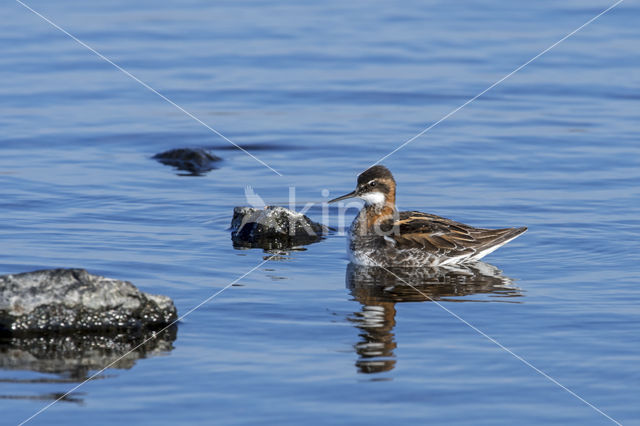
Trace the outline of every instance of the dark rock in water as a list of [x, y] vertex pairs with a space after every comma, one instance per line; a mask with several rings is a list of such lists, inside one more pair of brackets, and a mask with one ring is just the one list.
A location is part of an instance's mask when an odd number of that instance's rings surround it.
[[214, 169], [213, 163], [220, 161], [222, 159], [201, 148], [194, 149], [188, 148], [181, 148], [167, 151], [157, 154], [153, 158], [162, 163], [190, 173], [190, 175], [198, 176]]
[[0, 276], [0, 335], [19, 335], [35, 333], [55, 333], [90, 332], [111, 333], [119, 331], [139, 332], [161, 328], [177, 319], [177, 313], [174, 304], [168, 297], [152, 295], [141, 292], [132, 283], [93, 275], [82, 269], [55, 269]]
[[266, 250], [283, 249], [319, 242], [328, 231], [327, 227], [313, 221], [303, 214], [278, 206], [270, 206], [263, 209], [248, 207], [235, 207], [231, 226], [233, 243], [235, 247], [255, 248], [262, 248]]

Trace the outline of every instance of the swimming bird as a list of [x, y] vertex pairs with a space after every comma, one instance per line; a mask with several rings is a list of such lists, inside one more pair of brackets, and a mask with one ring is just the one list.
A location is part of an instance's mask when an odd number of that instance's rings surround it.
[[408, 211], [398, 212], [395, 205], [396, 193], [396, 183], [390, 171], [382, 165], [376, 165], [366, 170], [358, 176], [356, 190], [329, 201], [331, 203], [355, 197], [364, 200], [365, 204], [352, 223], [348, 235], [348, 249], [351, 263], [363, 265], [391, 267], [406, 267], [437, 266], [472, 262], [480, 259], [527, 231], [527, 227], [495, 229], [477, 228], [442, 217], [417, 211]]

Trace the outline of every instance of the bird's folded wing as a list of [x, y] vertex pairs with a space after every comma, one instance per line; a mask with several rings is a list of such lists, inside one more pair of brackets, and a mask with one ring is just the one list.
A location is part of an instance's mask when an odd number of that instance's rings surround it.
[[498, 243], [511, 233], [512, 229], [488, 229], [476, 228], [448, 219], [434, 215], [420, 212], [401, 212], [398, 220], [394, 221], [394, 231], [388, 236], [396, 242], [396, 248], [417, 248], [439, 254], [450, 256], [455, 256], [473, 253], [484, 249]]

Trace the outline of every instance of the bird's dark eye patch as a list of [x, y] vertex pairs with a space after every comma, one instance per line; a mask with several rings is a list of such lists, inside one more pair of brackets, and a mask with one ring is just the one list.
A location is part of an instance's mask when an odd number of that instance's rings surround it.
[[371, 181], [369, 184], [370, 187], [375, 187], [377, 184], [377, 182], [375, 181]]

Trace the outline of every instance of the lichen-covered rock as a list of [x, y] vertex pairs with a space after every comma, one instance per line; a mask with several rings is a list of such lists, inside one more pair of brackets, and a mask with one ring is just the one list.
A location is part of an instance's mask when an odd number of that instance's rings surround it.
[[179, 148], [156, 154], [153, 158], [166, 165], [172, 166], [180, 170], [186, 171], [193, 175], [197, 176], [210, 171], [215, 168], [214, 164], [222, 159], [201, 148]]
[[321, 240], [328, 233], [328, 228], [313, 221], [303, 214], [278, 206], [270, 206], [263, 209], [248, 207], [235, 207], [231, 225], [233, 243], [235, 247], [262, 248], [266, 250], [285, 249], [313, 243]]
[[87, 332], [112, 332], [122, 330], [136, 330], [157, 329], [174, 321], [177, 317], [176, 309], [170, 298], [143, 293], [129, 282], [93, 275], [82, 269], [55, 269], [0, 276], [0, 335], [15, 335], [33, 333], [65, 333], [78, 331]]

